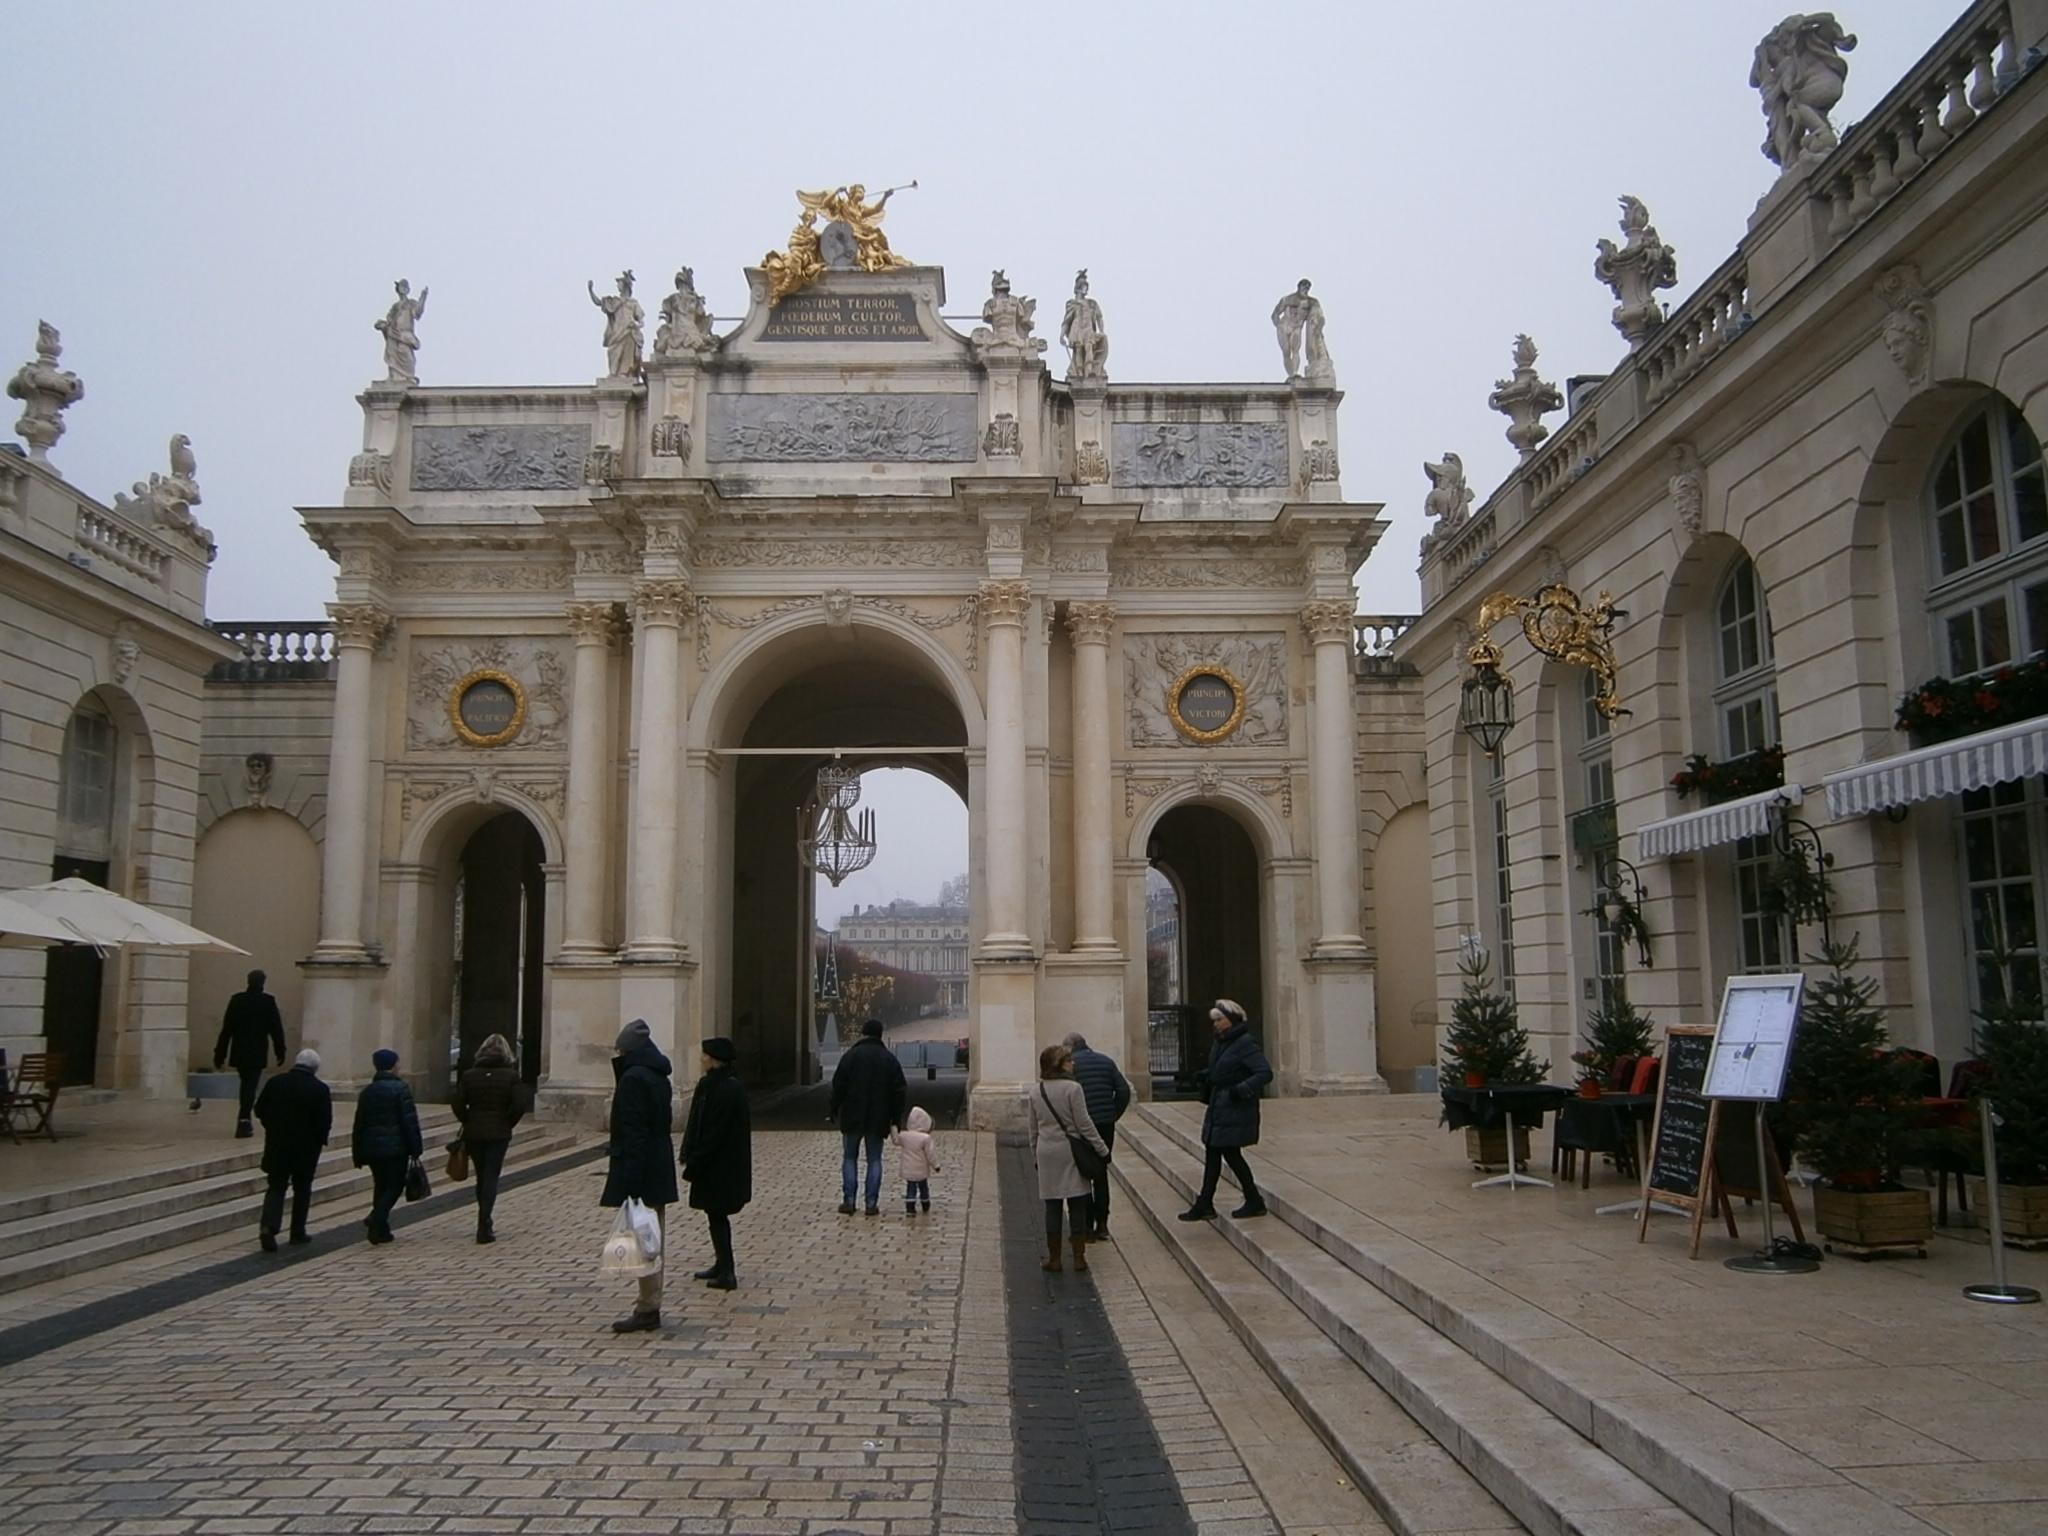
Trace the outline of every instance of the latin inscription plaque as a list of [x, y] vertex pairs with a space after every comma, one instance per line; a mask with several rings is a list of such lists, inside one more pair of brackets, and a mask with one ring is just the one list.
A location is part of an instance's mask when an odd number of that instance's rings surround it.
[[511, 675], [492, 669], [481, 669], [458, 681], [449, 698], [449, 716], [459, 738], [471, 746], [488, 747], [503, 745], [518, 735], [525, 721], [526, 703], [523, 689]]
[[915, 297], [907, 293], [860, 294], [811, 291], [789, 295], [773, 307], [758, 340], [781, 342], [887, 342], [928, 340], [919, 322]]
[[1227, 739], [1243, 722], [1246, 698], [1242, 684], [1228, 671], [1218, 666], [1203, 664], [1188, 669], [1175, 680], [1169, 692], [1168, 711], [1175, 728], [1185, 737], [1203, 745]]

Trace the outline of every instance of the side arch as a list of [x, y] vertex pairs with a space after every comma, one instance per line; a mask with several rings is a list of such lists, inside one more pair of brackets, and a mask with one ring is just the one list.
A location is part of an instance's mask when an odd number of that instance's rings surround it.
[[554, 814], [527, 791], [510, 785], [496, 784], [487, 795], [474, 788], [452, 789], [424, 807], [403, 837], [399, 863], [412, 866], [432, 864], [459, 848], [469, 835], [493, 817], [507, 810], [518, 811], [533, 825], [543, 841], [545, 863], [561, 866], [566, 860], [566, 838]]
[[214, 821], [196, 840], [191, 921], [205, 931], [228, 937], [250, 952], [247, 956], [195, 954], [190, 959], [188, 1011], [191, 1068], [209, 1068], [220, 1017], [229, 996], [243, 988], [248, 970], [262, 969], [285, 1020], [288, 1041], [298, 1041], [303, 1010], [303, 976], [295, 962], [312, 951], [318, 939], [320, 849], [311, 834], [295, 817], [277, 808], [252, 807], [234, 811]]
[[1134, 821], [1127, 843], [1126, 857], [1143, 862], [1151, 834], [1166, 813], [1178, 806], [1192, 803], [1211, 805], [1231, 816], [1249, 835], [1262, 864], [1295, 857], [1293, 840], [1286, 826], [1263, 797], [1225, 778], [1209, 788], [1192, 779], [1172, 786], [1157, 797], [1145, 813]]

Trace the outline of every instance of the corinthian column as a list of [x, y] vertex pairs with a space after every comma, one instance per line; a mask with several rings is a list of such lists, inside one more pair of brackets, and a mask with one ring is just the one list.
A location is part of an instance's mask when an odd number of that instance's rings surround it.
[[1112, 951], [1116, 948], [1112, 920], [1112, 849], [1109, 721], [1116, 716], [1108, 696], [1108, 645], [1117, 612], [1111, 603], [1098, 601], [1078, 601], [1068, 604], [1067, 625], [1075, 647], [1072, 686], [1074, 867], [1075, 871], [1075, 951]]
[[680, 953], [675, 932], [678, 837], [678, 766], [682, 751], [677, 729], [680, 635], [693, 604], [689, 582], [679, 579], [642, 580], [634, 590], [633, 607], [638, 629], [638, 663], [642, 670], [633, 737], [637, 760], [637, 788], [632, 830], [635, 857], [626, 948], [629, 957], [647, 960], [672, 960]]
[[988, 914], [983, 952], [1029, 953], [1030, 945], [1026, 917], [1026, 766], [1023, 685], [1022, 623], [1033, 597], [1028, 581], [994, 580], [980, 585], [980, 605], [988, 636], [987, 728], [985, 738], [985, 809], [983, 817]]
[[1354, 721], [1352, 605], [1343, 601], [1325, 600], [1305, 604], [1300, 619], [1313, 647], [1315, 696], [1311, 727], [1319, 932], [1311, 951], [1315, 954], [1362, 954], [1366, 948], [1360, 933], [1358, 830], [1353, 761]]
[[387, 611], [370, 604], [330, 604], [327, 609], [334, 628], [336, 651], [336, 689], [326, 796], [320, 932], [314, 958], [334, 959], [360, 957], [364, 951], [362, 913], [368, 846], [370, 798], [371, 676], [374, 649], [391, 622]]
[[567, 836], [568, 850], [563, 951], [590, 955], [605, 950], [604, 896], [608, 867], [608, 786], [612, 777], [606, 754], [610, 743], [608, 667], [610, 648], [616, 633], [615, 609], [612, 603], [582, 602], [569, 604], [564, 612], [575, 640], [568, 770]]

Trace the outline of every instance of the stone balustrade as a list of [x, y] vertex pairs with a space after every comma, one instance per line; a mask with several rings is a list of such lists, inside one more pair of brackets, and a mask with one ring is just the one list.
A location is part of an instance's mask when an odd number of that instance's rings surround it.
[[170, 553], [154, 540], [111, 513], [80, 503], [77, 509], [75, 541], [87, 558], [101, 560], [154, 586], [163, 586], [171, 559]]
[[1497, 544], [1497, 515], [1491, 502], [1461, 527], [1445, 537], [1435, 548], [1434, 552], [1446, 589], [1492, 556]]
[[1395, 641], [1418, 621], [1419, 615], [1360, 615], [1353, 616], [1354, 652], [1361, 657], [1383, 656], [1390, 652]]
[[1985, 0], [1967, 12], [1893, 91], [1842, 140], [1817, 179], [1817, 195], [1827, 203], [1826, 235], [1837, 240], [1852, 232], [1882, 203], [1912, 179], [2016, 83], [2021, 69], [2008, 0]]
[[1645, 406], [1658, 406], [1703, 368], [1751, 324], [1746, 253], [1740, 249], [1654, 332], [1635, 365]]
[[242, 650], [239, 659], [217, 663], [209, 675], [209, 682], [266, 682], [324, 680], [332, 677], [335, 652], [333, 625], [325, 620], [315, 621], [220, 621], [209, 626]]
[[1524, 479], [1531, 491], [1531, 507], [1538, 510], [1548, 505], [1570, 484], [1589, 470], [1597, 458], [1599, 450], [1599, 414], [1589, 401], [1537, 455], [1526, 468]]

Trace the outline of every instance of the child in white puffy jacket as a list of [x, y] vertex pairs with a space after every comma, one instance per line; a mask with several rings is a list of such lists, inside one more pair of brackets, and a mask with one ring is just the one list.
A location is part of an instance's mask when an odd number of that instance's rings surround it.
[[929, 1115], [922, 1107], [913, 1107], [908, 1113], [905, 1126], [891, 1138], [898, 1149], [902, 1175], [906, 1185], [905, 1203], [907, 1215], [916, 1216], [921, 1202], [924, 1214], [931, 1211], [930, 1178], [940, 1170]]

